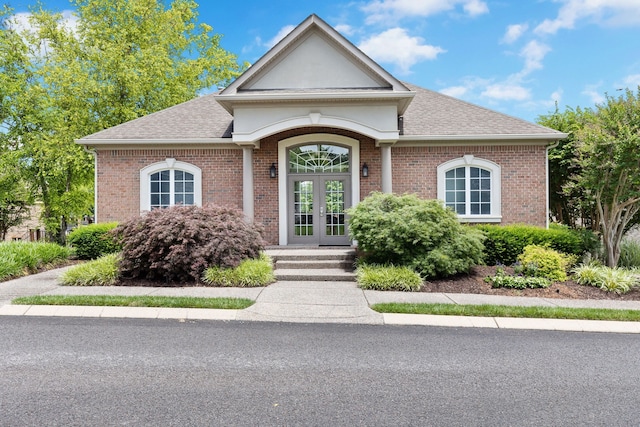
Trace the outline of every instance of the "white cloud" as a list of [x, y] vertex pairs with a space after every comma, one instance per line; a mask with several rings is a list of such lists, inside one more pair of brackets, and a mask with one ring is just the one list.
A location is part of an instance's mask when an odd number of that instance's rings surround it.
[[546, 19], [534, 29], [537, 34], [554, 34], [561, 29], [573, 29], [578, 21], [582, 19], [588, 19], [599, 24], [616, 26], [621, 25], [640, 25], [640, 6], [637, 0], [560, 0], [563, 5], [560, 9], [555, 19]]
[[469, 88], [465, 86], [453, 86], [445, 88], [444, 88], [439, 91], [441, 93], [452, 97], [459, 98], [463, 97], [469, 90]]
[[594, 105], [603, 103], [606, 99], [604, 95], [598, 90], [601, 85], [599, 82], [598, 84], [586, 86], [584, 90], [580, 93], [589, 97], [591, 101]]
[[553, 92], [550, 97], [554, 104], [556, 103], [560, 105], [564, 92], [560, 87], [559, 89]]
[[359, 46], [360, 49], [375, 60], [380, 62], [391, 63], [397, 66], [401, 73], [406, 74], [410, 72], [410, 68], [415, 64], [423, 60], [432, 60], [436, 58], [438, 54], [446, 52], [440, 47], [425, 44], [423, 39], [419, 37], [412, 37], [408, 35], [406, 30], [402, 28], [393, 28], [376, 35], [375, 35], [363, 41]]
[[523, 70], [518, 74], [521, 78], [535, 70], [543, 68], [542, 61], [547, 53], [551, 51], [551, 48], [547, 45], [532, 39], [521, 51], [519, 55], [525, 59], [525, 64]]
[[517, 24], [509, 25], [501, 41], [507, 44], [511, 44], [518, 40], [528, 29], [528, 25], [526, 24]]
[[530, 99], [531, 95], [530, 90], [519, 85], [510, 83], [505, 83], [490, 84], [480, 95], [494, 100], [511, 101], [524, 101]]
[[624, 84], [631, 89], [635, 90], [639, 85], [640, 87], [640, 74], [633, 74], [633, 75], [626, 76], [624, 80]]
[[355, 33], [355, 29], [351, 26], [347, 24], [339, 24], [334, 27], [338, 32], [346, 36], [350, 36], [354, 34]]
[[[8, 28], [13, 30], [20, 34], [24, 39], [28, 33], [36, 34], [38, 27], [31, 22], [32, 14], [27, 12], [21, 12], [13, 15], [7, 21]], [[60, 22], [63, 28], [69, 31], [74, 35], [77, 35], [78, 23], [78, 17], [70, 10], [65, 10], [60, 13], [61, 17]], [[49, 41], [43, 41], [39, 47], [30, 46], [33, 50], [33, 55], [43, 57], [46, 55], [49, 45]]]
[[479, 0], [374, 0], [365, 5], [362, 9], [368, 15], [366, 21], [369, 24], [373, 23], [399, 19], [407, 17], [425, 17], [437, 14], [443, 12], [453, 10], [460, 5], [466, 14], [473, 17], [489, 12], [487, 4], [483, 1]]
[[271, 39], [264, 44], [269, 48], [271, 48], [274, 46], [291, 32], [296, 27], [293, 25], [289, 25], [282, 27], [276, 35]]

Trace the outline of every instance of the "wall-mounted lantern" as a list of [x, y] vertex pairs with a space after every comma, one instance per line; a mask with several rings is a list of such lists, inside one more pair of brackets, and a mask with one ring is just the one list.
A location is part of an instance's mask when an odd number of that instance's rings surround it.
[[269, 175], [272, 179], [277, 177], [277, 171], [275, 163], [272, 163], [269, 169]]
[[369, 176], [369, 169], [367, 163], [365, 162], [362, 167], [362, 177], [366, 178], [367, 177]]

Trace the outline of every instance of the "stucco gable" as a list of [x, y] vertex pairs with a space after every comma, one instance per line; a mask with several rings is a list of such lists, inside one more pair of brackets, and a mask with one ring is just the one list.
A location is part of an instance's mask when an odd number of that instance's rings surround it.
[[307, 90], [311, 92], [324, 89], [365, 90], [375, 89], [408, 92], [407, 88], [398, 80], [372, 60], [334, 29], [316, 15], [311, 15], [293, 30], [228, 87], [222, 91], [218, 99], [223, 101], [226, 96], [231, 96], [248, 91], [290, 90], [294, 91]]

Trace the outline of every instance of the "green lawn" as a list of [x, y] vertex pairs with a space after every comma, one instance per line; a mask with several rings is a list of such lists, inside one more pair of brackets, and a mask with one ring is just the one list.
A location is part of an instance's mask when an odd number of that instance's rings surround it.
[[468, 305], [446, 304], [422, 304], [400, 303], [386, 303], [382, 304], [375, 304], [371, 308], [377, 312], [385, 313], [421, 314], [467, 316], [497, 317], [568, 319], [595, 320], [636, 321], [640, 321], [640, 310], [597, 309], [589, 308], [538, 307], [527, 307], [492, 305]]
[[187, 297], [143, 296], [122, 296], [100, 295], [49, 295], [45, 296], [33, 296], [17, 298], [12, 301], [13, 304], [24, 305], [65, 305], [88, 306], [110, 306], [133, 307], [190, 308], [225, 309], [243, 309], [251, 306], [254, 302], [248, 299], [234, 298], [209, 298]]

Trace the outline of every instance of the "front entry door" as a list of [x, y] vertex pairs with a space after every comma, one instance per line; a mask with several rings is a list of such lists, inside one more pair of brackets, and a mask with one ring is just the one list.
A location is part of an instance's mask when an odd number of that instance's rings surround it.
[[288, 180], [289, 204], [289, 242], [293, 244], [332, 245], [350, 245], [345, 211], [351, 204], [350, 174], [331, 175], [327, 174], [317, 175], [306, 174], [302, 176], [290, 175]]

